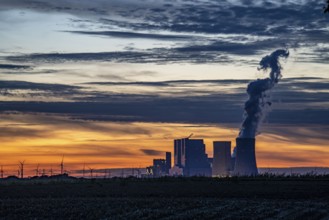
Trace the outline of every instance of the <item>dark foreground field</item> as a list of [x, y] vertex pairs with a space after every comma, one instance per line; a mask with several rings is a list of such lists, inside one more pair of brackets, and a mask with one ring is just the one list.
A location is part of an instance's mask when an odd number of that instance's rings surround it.
[[142, 219], [329, 219], [329, 177], [317, 178], [313, 177], [289, 178], [233, 178], [221, 179], [199, 178], [174, 178], [152, 179], [121, 179], [99, 180], [44, 180], [6, 181], [0, 182], [0, 219]]

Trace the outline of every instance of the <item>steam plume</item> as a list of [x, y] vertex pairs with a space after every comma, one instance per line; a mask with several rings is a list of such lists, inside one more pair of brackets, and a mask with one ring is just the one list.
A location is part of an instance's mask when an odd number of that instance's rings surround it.
[[286, 58], [289, 56], [289, 51], [287, 50], [280, 49], [275, 51], [271, 54], [263, 57], [259, 64], [260, 64], [258, 70], [266, 70], [270, 67], [271, 71], [268, 78], [263, 79], [259, 79], [250, 83], [247, 88], [247, 92], [250, 100], [246, 101], [244, 109], [245, 109], [244, 118], [245, 116], [239, 135], [240, 138], [254, 138], [256, 135], [259, 126], [266, 114], [266, 110], [271, 104], [267, 92], [273, 88], [279, 81], [282, 76], [281, 71], [282, 68], [279, 62], [279, 57]]

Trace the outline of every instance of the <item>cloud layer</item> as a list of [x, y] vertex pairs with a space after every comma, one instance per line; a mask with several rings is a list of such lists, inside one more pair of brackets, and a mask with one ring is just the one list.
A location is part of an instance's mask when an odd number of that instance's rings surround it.
[[[265, 161], [271, 158], [276, 163], [315, 163], [306, 156], [313, 152], [317, 159], [326, 154], [325, 144], [327, 139], [329, 119], [328, 85], [329, 17], [323, 14], [321, 1], [290, 0], [286, 1], [258, 0], [253, 1], [235, 0], [157, 0], [82, 0], [78, 1], [64, 0], [1, 0], [0, 5], [0, 78], [0, 113], [2, 117], [0, 141], [7, 144], [5, 149], [12, 149], [14, 138], [16, 151], [5, 152], [7, 156], [37, 156], [40, 161], [44, 155], [58, 156], [64, 152], [72, 158], [71, 164], [89, 157], [95, 157], [93, 164], [109, 164], [117, 166], [131, 162], [131, 156], [144, 162], [156, 157], [160, 157], [170, 146], [172, 139], [185, 136], [186, 131], [203, 134], [202, 138], [235, 138], [242, 119], [247, 84], [255, 78], [261, 78], [260, 73], [255, 73], [260, 58], [276, 49], [288, 47], [292, 56], [288, 63], [283, 64], [283, 81], [272, 93], [273, 108], [262, 129], [265, 134], [260, 137], [260, 157]], [[286, 154], [294, 152], [294, 147], [299, 149], [300, 158]], [[221, 125], [226, 129], [217, 131]], [[172, 127], [165, 123], [176, 123]], [[140, 137], [144, 142], [139, 144]]]

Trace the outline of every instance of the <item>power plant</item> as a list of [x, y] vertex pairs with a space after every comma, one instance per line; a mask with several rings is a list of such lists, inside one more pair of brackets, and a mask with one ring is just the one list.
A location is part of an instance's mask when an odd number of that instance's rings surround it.
[[153, 159], [153, 166], [148, 167], [147, 173], [153, 177], [168, 176], [211, 176], [215, 177], [238, 176], [253, 176], [258, 174], [255, 152], [255, 138], [236, 138], [236, 145], [235, 152], [231, 155], [231, 141], [213, 141], [213, 158], [209, 158], [206, 152], [206, 148], [203, 139], [192, 139], [188, 138], [178, 139], [174, 140], [174, 163], [171, 168], [171, 153], [167, 151], [165, 155], [166, 159]]
[[258, 171], [256, 162], [255, 147], [255, 138], [258, 133], [258, 129], [271, 105], [270, 95], [268, 91], [274, 88], [281, 78], [281, 66], [278, 58], [289, 58], [289, 50], [279, 49], [261, 59], [259, 70], [264, 70], [271, 69], [269, 77], [262, 79], [258, 79], [248, 84], [247, 91], [249, 98], [245, 103], [244, 110], [244, 118], [236, 143], [232, 156], [231, 153], [231, 142], [225, 141], [215, 141], [213, 144], [213, 158], [208, 158], [205, 149], [205, 145], [202, 139], [189, 139], [193, 134], [186, 138], [174, 140], [174, 166], [169, 170], [169, 175], [197, 176], [228, 176], [232, 175], [239, 176], [251, 176], [258, 175]]

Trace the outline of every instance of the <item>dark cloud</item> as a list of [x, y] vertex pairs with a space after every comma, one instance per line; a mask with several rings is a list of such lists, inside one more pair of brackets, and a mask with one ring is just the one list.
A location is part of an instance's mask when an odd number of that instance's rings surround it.
[[[74, 158], [80, 158], [86, 156], [91, 157], [95, 157], [106, 156], [109, 158], [121, 157], [130, 156], [136, 156], [136, 154], [130, 150], [122, 149], [118, 149], [114, 147], [94, 144], [85, 144], [81, 143], [77, 144], [71, 144], [64, 145], [50, 145], [52, 144], [45, 145], [41, 145], [35, 148], [31, 147], [28, 151], [19, 152], [15, 152], [15, 156], [19, 157], [20, 156], [58, 156], [64, 152], [65, 152], [65, 157]], [[52, 149], [51, 151], [47, 150], [43, 152], [43, 149]], [[87, 163], [89, 165], [92, 163]]]
[[328, 80], [326, 79], [321, 77], [317, 77], [307, 76], [309, 77], [304, 76], [302, 77], [292, 77], [284, 79], [287, 80], [301, 81], [305, 81], [316, 80], [320, 81], [323, 80]]
[[0, 64], [0, 69], [16, 70], [21, 69], [32, 69], [32, 67], [30, 66], [24, 65], [8, 64]]
[[210, 44], [196, 45], [187, 45], [183, 47], [171, 48], [158, 48], [141, 51], [106, 52], [92, 53], [56, 53], [32, 54], [6, 57], [7, 60], [19, 62], [52, 62], [57, 63], [71, 61], [69, 62], [86, 61], [99, 61], [106, 62], [110, 61], [115, 62], [138, 63], [167, 63], [186, 62], [199, 63], [234, 62], [239, 61], [234, 58], [229, 57], [229, 55], [255, 55], [274, 48], [283, 47], [287, 45], [287, 41], [284, 45], [280, 40], [270, 39], [272, 40], [267, 40], [250, 43], [233, 43], [222, 41], [216, 41]]
[[1, 131], [0, 133], [0, 137], [2, 140], [3, 141], [7, 140], [8, 141], [12, 141], [12, 138], [15, 137], [15, 139], [23, 138], [27, 139], [32, 138], [44, 138], [48, 137], [51, 132], [41, 129], [39, 129], [31, 127], [10, 126], [0, 126]]
[[324, 124], [325, 125], [309, 124], [301, 124], [297, 126], [290, 125], [286, 126], [278, 126], [268, 125], [264, 127], [264, 133], [276, 135], [276, 139], [279, 141], [287, 142], [287, 144], [292, 143], [297, 143], [301, 145], [314, 145], [314, 144], [326, 146], [328, 138], [329, 126]]
[[314, 0], [296, 3], [291, 1], [274, 3], [267, 1], [237, 1], [233, 4], [226, 1], [200, 1], [194, 0], [189, 2], [183, 1], [168, 2], [160, 0], [156, 2], [147, 0], [134, 1], [126, 0], [105, 2], [95, 1], [91, 2], [86, 0], [79, 1], [79, 3], [65, 0], [52, 1], [46, 0], [2, 0], [1, 4], [3, 8], [31, 9], [41, 11], [49, 11], [70, 13], [85, 18], [102, 17], [97, 21], [105, 24], [109, 23], [124, 28], [143, 30], [169, 30], [177, 32], [222, 33], [263, 34], [269, 35], [286, 33], [296, 27], [306, 27], [308, 30], [326, 24], [326, 19], [321, 12], [323, 5], [321, 2]]
[[37, 97], [51, 100], [52, 97], [56, 97], [62, 99], [68, 99], [73, 96], [81, 94], [80, 87], [76, 86], [67, 85], [59, 84], [39, 83], [35, 83], [23, 81], [0, 81], [0, 96], [14, 97], [27, 98], [27, 97], [31, 98], [35, 98]]
[[[94, 91], [83, 86], [73, 86], [57, 84], [45, 84], [20, 81], [0, 81], [3, 95], [13, 90], [40, 91], [41, 96], [43, 91], [50, 92], [60, 98], [66, 98], [70, 102], [0, 102], [0, 111], [11, 111], [66, 114], [73, 118], [102, 121], [140, 121], [171, 122], [224, 123], [236, 123], [241, 121], [243, 109], [243, 104], [246, 98], [245, 87], [249, 80], [178, 80], [174, 81], [146, 82], [94, 82], [86, 85], [120, 85], [128, 87], [132, 85], [160, 87], [163, 92], [172, 93], [171, 97], [159, 95], [137, 94], [124, 94]], [[294, 124], [307, 123], [311, 124], [316, 123], [323, 124], [328, 123], [328, 94], [326, 83], [323, 79], [312, 78], [294, 78], [285, 80], [272, 92], [272, 99], [275, 110], [270, 113], [268, 120], [272, 123]], [[213, 86], [240, 85], [240, 89], [232, 90], [228, 93], [221, 91], [204, 91], [198, 88], [198, 84]], [[174, 91], [175, 87], [180, 87], [193, 84], [192, 90]]]
[[163, 156], [164, 158], [165, 153], [164, 151], [160, 151], [151, 149], [140, 149], [140, 151], [144, 154], [148, 156]]
[[6, 71], [8, 72], [1, 71], [1, 74], [16, 75], [28, 75], [45, 74], [56, 74], [61, 72], [58, 70], [41, 70], [37, 71], [30, 69], [27, 70], [29, 71], [23, 70], [24, 71], [20, 70], [16, 70]]
[[85, 53], [57, 53], [39, 54], [35, 54], [16, 56], [10, 56], [5, 59], [14, 61], [23, 62], [34, 62], [57, 63], [66, 62], [89, 61], [114, 62], [137, 63], [166, 63], [189, 62], [195, 63], [218, 62], [227, 62], [230, 60], [228, 56], [222, 55], [216, 52], [214, 53], [190, 52], [179, 53], [174, 50], [164, 48], [160, 49], [151, 50], [140, 52], [133, 51], [113, 52]]
[[170, 81], [166, 81], [146, 82], [141, 81], [133, 82], [92, 82], [86, 83], [84, 84], [97, 85], [131, 85], [150, 86], [154, 86], [158, 87], [175, 85], [180, 86], [188, 84], [210, 83], [213, 84], [225, 85], [234, 84], [234, 85], [241, 84], [245, 84], [251, 81], [247, 80], [171, 80]]
[[177, 48], [173, 49], [178, 52], [186, 53], [197, 52], [211, 52], [224, 53], [238, 55], [253, 55], [258, 54], [265, 51], [271, 50], [276, 48], [285, 47], [289, 42], [288, 40], [284, 42], [282, 40], [278, 39], [269, 39], [271, 40], [266, 40], [258, 41], [250, 43], [237, 43], [221, 41], [216, 41], [210, 44], [206, 45], [194, 45]]
[[299, 82], [289, 83], [289, 85], [294, 87], [295, 88], [305, 90], [314, 90], [312, 91], [328, 90], [329, 88], [329, 80], [323, 79], [322, 82]]
[[[0, 111], [13, 111], [43, 113], [55, 113], [64, 115], [68, 115], [73, 118], [79, 119], [101, 121], [129, 121], [152, 122], [175, 122], [198, 123], [240, 123], [242, 118], [242, 106], [244, 97], [240, 95], [214, 95], [206, 97], [172, 98], [149, 98], [143, 99], [141, 95], [139, 101], [132, 96], [128, 101], [128, 95], [124, 98], [117, 98], [117, 102], [97, 102], [93, 101], [71, 102], [0, 102]], [[268, 121], [272, 124], [278, 123], [283, 124], [320, 124], [324, 125], [329, 123], [328, 108], [301, 108], [299, 109], [286, 109], [282, 110], [278, 109], [270, 113]]]
[[[314, 163], [318, 162], [319, 157], [311, 157], [313, 156], [307, 157], [299, 157], [295, 156], [298, 155], [296, 151], [292, 154], [291, 155], [285, 154], [282, 152], [277, 152], [279, 153], [274, 152], [270, 151], [272, 152], [257, 152], [257, 157], [264, 159], [262, 160], [267, 160], [279, 162], [283, 163], [286, 162], [299, 164], [302, 163]], [[315, 156], [317, 156], [316, 153]], [[291, 151], [290, 153], [292, 153]], [[320, 154], [321, 156], [321, 153]]]
[[[176, 62], [182, 62], [203, 63], [237, 61], [236, 58], [232, 59], [231, 55], [255, 55], [263, 52], [281, 47], [304, 47], [313, 48], [314, 44], [328, 44], [329, 31], [324, 28], [328, 23], [328, 17], [321, 13], [322, 7], [321, 3], [315, 0], [297, 3], [291, 2], [280, 2], [258, 1], [257, 5], [254, 1], [238, 1], [233, 4], [227, 1], [200, 1], [194, 0], [188, 3], [184, 1], [166, 2], [168, 1], [130, 1], [130, 0], [102, 2], [102, 5], [98, 0], [92, 2], [84, 0], [78, 3], [64, 0], [55, 1], [43, 0], [36, 1], [32, 0], [3, 0], [0, 5], [8, 9], [29, 9], [45, 12], [63, 12], [75, 15], [77, 18], [70, 21], [79, 27], [79, 23], [84, 24], [86, 20], [90, 23], [101, 26], [104, 31], [81, 30], [77, 31], [67, 31], [71, 33], [124, 38], [134, 38], [168, 40], [186, 40], [187, 44], [171, 48], [155, 48], [145, 51], [131, 51], [96, 53], [59, 53], [37, 54], [10, 57], [9, 60], [18, 61], [58, 62], [69, 61], [109, 61], [138, 63], [153, 62], [157, 63]], [[329, 57], [318, 51], [313, 51], [305, 59], [314, 62], [324, 63]], [[225, 37], [215, 35], [219, 34], [230, 35]], [[170, 34], [159, 34], [165, 31]], [[260, 38], [265, 36], [267, 40]], [[303, 58], [299, 61], [304, 62]]]
[[40, 83], [36, 83], [24, 81], [2, 81], [4, 80], [0, 81], [0, 89], [13, 89], [32, 90], [38, 90], [51, 91], [70, 90], [74, 90], [80, 88], [77, 86], [66, 85], [60, 84], [54, 84]]
[[191, 37], [186, 35], [171, 35], [157, 34], [141, 33], [133, 32], [113, 31], [67, 31], [65, 32], [77, 34], [92, 35], [104, 36], [120, 38], [138, 38], [145, 39], [164, 40], [184, 40], [191, 39]]
[[309, 40], [312, 40], [313, 43], [319, 42], [321, 43], [326, 42], [329, 38], [329, 32], [328, 30], [320, 29], [310, 29], [312, 30], [307, 30], [303, 31], [303, 36]]
[[[228, 107], [222, 107], [220, 116], [218, 112], [221, 109], [217, 107], [210, 110], [205, 106], [201, 106], [202, 103], [191, 102], [187, 101], [174, 99], [175, 100], [154, 99], [156, 100], [139, 102], [134, 101], [125, 103], [117, 103], [113, 104], [109, 103], [102, 103], [98, 102], [94, 103], [90, 102], [54, 102], [50, 103], [42, 102], [0, 102], [0, 111], [17, 111], [24, 112], [47, 113], [54, 113], [66, 115], [70, 115], [73, 118], [88, 120], [107, 121], [130, 121], [153, 122], [194, 122], [198, 123], [203, 122], [230, 122], [235, 121], [235, 118], [241, 119], [241, 111], [230, 108], [226, 113], [225, 111]], [[207, 111], [207, 115], [203, 114]]]
[[[209, 40], [202, 43], [198, 43], [190, 41], [183, 46], [179, 46], [170, 48], [156, 48], [144, 50], [138, 50], [132, 49], [128, 51], [112, 52], [76, 53], [55, 53], [29, 54], [5, 57], [8, 61], [21, 62], [41, 62], [50, 63], [73, 62], [93, 61], [108, 62], [142, 63], [177, 63], [181, 62], [200, 63], [223, 63], [246, 62], [250, 63], [256, 61], [244, 60], [242, 58], [254, 55], [259, 55], [274, 49], [294, 46], [295, 40], [291, 38], [287, 38], [283, 41], [281, 37], [264, 40], [259, 40], [252, 42], [230, 42], [223, 40]], [[318, 54], [318, 59], [325, 60], [321, 57], [322, 51], [315, 51], [314, 54], [307, 54], [306, 59]], [[316, 61], [316, 57], [310, 60]]]
[[[308, 29], [314, 29], [326, 24], [324, 16], [320, 13], [321, 9], [321, 4], [316, 1], [309, 1], [305, 3], [296, 4], [292, 3], [274, 5], [267, 1], [263, 1], [264, 5], [257, 5], [253, 2], [249, 4], [234, 5], [223, 1], [220, 2], [216, 1], [191, 1], [191, 4], [175, 4], [175, 8], [163, 8], [155, 13], [147, 7], [145, 9], [121, 11], [120, 15], [126, 18], [136, 19], [136, 22], [130, 22], [119, 20], [110, 19], [106, 17], [99, 21], [106, 23], [126, 28], [129, 27], [133, 29], [142, 30], [170, 30], [174, 32], [183, 32], [217, 34], [215, 33], [238, 34], [271, 35], [269, 36], [280, 35], [287, 35], [288, 32], [300, 33], [296, 27], [305, 27]], [[245, 3], [244, 0], [239, 3]], [[317, 23], [314, 22], [316, 19]]]

